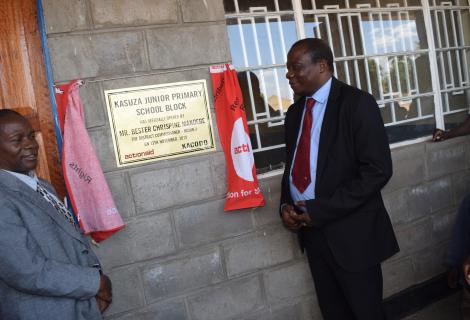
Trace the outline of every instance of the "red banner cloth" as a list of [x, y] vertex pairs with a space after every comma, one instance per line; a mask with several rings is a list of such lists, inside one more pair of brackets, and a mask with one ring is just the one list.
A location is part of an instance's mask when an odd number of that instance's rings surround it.
[[86, 234], [88, 234], [97, 242], [103, 241], [125, 226], [117, 210], [92, 144], [85, 126], [83, 108], [79, 94], [79, 80], [74, 80], [67, 84], [56, 87], [56, 98], [58, 109], [58, 114], [63, 137], [62, 158], [62, 166], [66, 185], [73, 209], [76, 214], [80, 225]]
[[226, 161], [228, 185], [224, 210], [227, 211], [253, 207], [264, 206], [265, 202], [264, 198], [259, 188], [256, 173], [252, 149], [240, 86], [238, 80], [237, 73], [230, 64], [210, 66], [212, 81], [215, 107], [218, 130]]

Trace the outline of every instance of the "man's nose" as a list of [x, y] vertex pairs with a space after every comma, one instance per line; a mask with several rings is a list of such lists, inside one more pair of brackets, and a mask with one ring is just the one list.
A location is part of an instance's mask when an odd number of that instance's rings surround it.
[[38, 144], [35, 138], [26, 138], [24, 144], [23, 143], [24, 148], [31, 149], [38, 148]]

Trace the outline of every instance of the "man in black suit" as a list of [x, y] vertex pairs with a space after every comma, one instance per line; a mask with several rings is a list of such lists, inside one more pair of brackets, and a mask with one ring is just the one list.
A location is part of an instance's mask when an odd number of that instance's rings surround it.
[[398, 246], [390, 220], [383, 203], [380, 191], [392, 175], [392, 164], [388, 140], [376, 101], [371, 95], [339, 81], [333, 77], [333, 56], [330, 48], [323, 40], [310, 38], [297, 41], [289, 51], [287, 58], [287, 79], [296, 96], [301, 97], [288, 110], [285, 121], [286, 163], [283, 179], [280, 211], [283, 223], [289, 229], [298, 233], [301, 246], [306, 252], [314, 280], [320, 307], [325, 320], [375, 320], [384, 319], [382, 307], [382, 276], [380, 263], [400, 250]]

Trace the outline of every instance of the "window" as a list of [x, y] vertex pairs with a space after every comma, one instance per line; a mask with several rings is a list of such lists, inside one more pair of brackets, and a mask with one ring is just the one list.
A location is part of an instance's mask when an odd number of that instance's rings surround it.
[[463, 121], [467, 114], [470, 103], [469, 61], [470, 57], [470, 0], [422, 0], [224, 0], [227, 26], [233, 63], [238, 72], [244, 99], [256, 165], [259, 174], [282, 168], [284, 159], [283, 121], [286, 110], [295, 100], [286, 78], [285, 59], [290, 46], [299, 39], [306, 37], [319, 37], [329, 42], [335, 58], [335, 77], [371, 93], [377, 100], [391, 143], [412, 139], [431, 134], [436, 127], [452, 127]]

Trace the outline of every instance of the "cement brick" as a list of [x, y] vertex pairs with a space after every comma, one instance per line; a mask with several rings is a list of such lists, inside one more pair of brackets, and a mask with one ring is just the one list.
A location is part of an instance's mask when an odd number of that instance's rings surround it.
[[42, 0], [46, 25], [46, 33], [49, 34], [65, 32], [88, 29], [90, 24], [90, 21], [85, 1], [77, 0], [65, 1], [67, 0]]
[[257, 227], [263, 226], [269, 224], [281, 224], [281, 220], [279, 214], [279, 208], [281, 185], [281, 178], [279, 175], [273, 177], [258, 179], [259, 186], [264, 197], [265, 201], [265, 206], [261, 207], [252, 208], [251, 210]]
[[429, 180], [466, 169], [467, 153], [467, 149], [462, 139], [452, 139], [450, 140], [438, 143], [426, 143], [426, 178]]
[[[131, 185], [135, 199], [136, 207], [138, 213], [153, 211], [187, 203], [198, 200], [210, 198], [214, 195], [214, 189], [211, 182], [211, 169], [209, 161], [193, 161], [192, 163], [149, 171], [144, 171], [139, 169], [131, 172]], [[197, 180], [193, 179], [197, 176]]]
[[384, 199], [385, 204], [389, 211], [392, 221], [394, 224], [406, 222], [425, 216], [431, 212], [431, 207], [427, 201], [425, 190], [421, 185], [413, 188], [404, 188], [387, 195]]
[[108, 173], [105, 175], [108, 185], [113, 196], [114, 201], [121, 216], [124, 219], [128, 218], [134, 215], [135, 211], [133, 199], [130, 187], [128, 181], [127, 172], [118, 172], [116, 173]]
[[109, 128], [105, 127], [106, 128], [96, 128], [92, 130], [88, 130], [89, 135], [103, 171], [107, 172], [117, 168], [115, 155], [113, 145], [111, 134]]
[[174, 214], [177, 231], [181, 245], [185, 247], [206, 243], [217, 240], [228, 238], [248, 232], [253, 229], [253, 226], [250, 214], [245, 211], [235, 212], [223, 212], [224, 200], [219, 200], [174, 210]]
[[137, 31], [133, 32], [118, 32], [98, 34], [82, 35], [70, 35], [66, 37], [53, 37], [48, 39], [49, 49], [51, 57], [54, 77], [54, 82], [63, 82], [71, 79], [122, 74], [146, 70], [147, 68], [142, 32]]
[[225, 23], [214, 25], [202, 25], [186, 27], [172, 28], [160, 28], [151, 30], [147, 30], [147, 39], [150, 57], [151, 69], [165, 69], [176, 68], [201, 64], [210, 64], [228, 62], [230, 59]]
[[387, 297], [391, 295], [415, 284], [414, 272], [413, 265], [412, 261], [410, 257], [406, 257], [398, 260], [389, 260], [382, 264], [382, 268], [384, 284], [384, 297]]
[[244, 314], [255, 311], [263, 307], [263, 302], [260, 279], [257, 277], [251, 277], [225, 283], [222, 285], [205, 290], [194, 296], [187, 299], [192, 320], [219, 320], [239, 318]]
[[244, 237], [235, 239], [223, 245], [225, 255], [226, 259], [227, 273], [230, 278], [241, 274], [276, 265], [293, 259], [294, 255], [293, 246], [295, 245], [292, 233], [282, 228], [271, 228], [262, 230]]
[[210, 158], [212, 170], [212, 179], [215, 190], [215, 195], [225, 196], [227, 192], [227, 183], [228, 185], [227, 179], [226, 164], [225, 157], [223, 152], [217, 152]]
[[427, 194], [419, 192], [421, 189], [402, 188], [395, 191], [383, 194], [384, 203], [394, 224], [401, 224], [425, 215], [431, 211], [431, 207], [425, 199]]
[[454, 174], [452, 176], [452, 188], [453, 202], [455, 206], [456, 204], [458, 207], [466, 195], [470, 193], [470, 172], [469, 170], [465, 170]]
[[88, 82], [80, 88], [80, 95], [84, 108], [86, 127], [89, 128], [93, 127], [104, 126], [108, 121], [107, 117], [105, 113], [105, 107], [102, 102], [103, 100], [102, 94], [102, 90], [99, 82]]
[[178, 23], [177, 0], [161, 0], [157, 1], [151, 0], [90, 0], [92, 13], [95, 27], [99, 28], [104, 27], [110, 27], [133, 26], [157, 24]]
[[106, 312], [106, 315], [111, 315], [127, 311], [136, 308], [144, 306], [144, 301], [142, 285], [136, 268], [131, 268], [118, 270], [108, 273], [108, 275], [111, 279], [113, 287], [113, 302]]
[[415, 279], [416, 283], [420, 283], [430, 279], [436, 276], [445, 272], [446, 268], [444, 264], [447, 247], [447, 243], [442, 243], [420, 251], [413, 254], [412, 257], [414, 268]]
[[280, 172], [280, 174], [270, 177], [264, 177], [259, 179], [259, 186], [263, 193], [274, 193], [279, 192], [280, 194], [281, 190], [282, 175]]
[[452, 198], [451, 181], [451, 177], [442, 177], [442, 178], [434, 180], [430, 182], [425, 185], [428, 199], [429, 203], [430, 203], [432, 212], [434, 212], [450, 206], [452, 205]]
[[313, 294], [314, 290], [314, 286], [308, 264], [305, 259], [303, 259], [293, 264], [274, 270], [266, 271], [265, 278], [264, 276], [267, 297], [269, 305], [275, 305], [278, 303], [308, 294]]
[[[294, 320], [302, 320], [303, 318], [301, 306], [298, 304], [292, 305], [285, 307], [280, 308], [278, 307], [269, 308], [256, 313], [253, 315], [246, 317], [240, 320], [287, 320], [285, 319]], [[312, 319], [314, 318], [309, 318]]]
[[384, 194], [384, 203], [390, 214], [393, 223], [397, 224], [415, 220], [428, 215], [432, 212], [435, 212], [452, 205], [451, 179], [448, 177], [444, 177], [424, 184], [415, 186], [408, 188], [404, 188], [388, 193]]
[[437, 212], [432, 215], [433, 233], [433, 237], [438, 242], [446, 241], [450, 239], [455, 221], [457, 213], [457, 207], [452, 207], [441, 211]]
[[281, 225], [282, 223], [279, 213], [279, 206], [280, 192], [271, 192], [267, 191], [263, 192], [263, 193], [266, 204], [262, 207], [259, 207], [251, 209], [255, 222], [256, 227], [258, 227], [270, 224]]
[[125, 315], [114, 319], [118, 320], [178, 320], [188, 320], [186, 313], [184, 301], [178, 300], [176, 301], [164, 302], [152, 305], [145, 308]]
[[418, 251], [435, 243], [433, 236], [433, 231], [432, 222], [430, 218], [425, 218], [413, 222], [395, 229], [398, 242], [401, 250], [399, 256], [406, 255]]
[[147, 301], [154, 301], [160, 299], [165, 296], [173, 295], [181, 292], [204, 287], [220, 282], [225, 278], [222, 268], [220, 253], [217, 248], [213, 248], [204, 252], [200, 252], [196, 255], [157, 264], [147, 265], [142, 271], [143, 276], [145, 293]]
[[220, 20], [224, 20], [224, 11], [223, 2], [218, 0], [184, 0], [181, 2], [181, 6], [183, 14], [183, 22], [199, 22]]
[[385, 193], [391, 192], [398, 189], [412, 185], [416, 185], [422, 183], [424, 179], [425, 169], [425, 159], [424, 155], [425, 151], [424, 144], [415, 144], [398, 148], [392, 150], [393, 172], [393, 176], [385, 187], [384, 190]]
[[208, 89], [208, 93], [209, 97], [212, 97], [210, 89], [211, 89], [211, 80], [208, 68], [206, 66], [201, 68], [196, 68], [191, 70], [179, 71], [161, 71], [158, 73], [146, 75], [133, 76], [118, 79], [102, 81], [102, 86], [103, 90], [110, 90], [130, 87], [154, 85], [185, 81], [198, 80], [202, 79], [206, 80], [206, 85]]
[[168, 213], [163, 213], [154, 216], [142, 218], [136, 220], [128, 223], [125, 228], [103, 243], [95, 250], [103, 264], [108, 267], [118, 266], [165, 255], [175, 251], [175, 243], [169, 215]]

